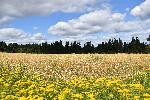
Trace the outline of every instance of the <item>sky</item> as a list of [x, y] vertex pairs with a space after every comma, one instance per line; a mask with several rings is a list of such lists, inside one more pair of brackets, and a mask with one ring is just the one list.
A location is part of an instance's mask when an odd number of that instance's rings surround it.
[[0, 41], [4, 41], [8, 43], [23, 43], [21, 44], [30, 43], [41, 43], [46, 41], [49, 43], [59, 40], [66, 41], [79, 41], [81, 42], [92, 41], [93, 44], [97, 44], [112, 38], [120, 38], [124, 41], [131, 41], [131, 38], [137, 36], [140, 38], [141, 42], [146, 42], [146, 38], [150, 35], [150, 0], [0, 0]]

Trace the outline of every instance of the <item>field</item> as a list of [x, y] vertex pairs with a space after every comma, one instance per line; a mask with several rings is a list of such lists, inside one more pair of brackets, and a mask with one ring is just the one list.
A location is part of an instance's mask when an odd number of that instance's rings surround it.
[[4, 53], [0, 53], [0, 99], [3, 100], [150, 100], [150, 54], [86, 54], [69, 54], [65, 55], [61, 54], [59, 55], [29, 54], [20, 54], [18, 53], [14, 54]]

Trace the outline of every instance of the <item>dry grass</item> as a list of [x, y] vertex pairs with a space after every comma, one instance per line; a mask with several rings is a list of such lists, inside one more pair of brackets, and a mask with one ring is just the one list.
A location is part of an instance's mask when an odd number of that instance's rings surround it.
[[112, 77], [116, 77], [127, 78], [135, 75], [141, 72], [147, 68], [150, 67], [150, 54], [69, 54], [65, 55], [61, 54], [57, 55], [58, 54], [53, 55], [49, 54], [50, 55], [40, 54], [20, 54], [18, 53], [14, 54], [4, 53], [0, 53], [0, 66], [9, 66], [10, 68], [11, 69], [17, 66], [24, 66], [26, 69], [26, 73], [37, 74], [45, 78], [46, 79], [50, 78], [69, 79], [75, 76], [94, 77], [105, 77], [103, 76]]

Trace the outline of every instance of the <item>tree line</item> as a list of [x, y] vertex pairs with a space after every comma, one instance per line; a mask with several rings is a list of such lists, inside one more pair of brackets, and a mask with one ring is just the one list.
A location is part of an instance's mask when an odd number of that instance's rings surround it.
[[[96, 53], [102, 54], [103, 53], [111, 54], [118, 53], [150, 53], [150, 45], [143, 42], [141, 43], [138, 37], [132, 37], [132, 38], [131, 42], [121, 42], [123, 41], [119, 38], [118, 40], [114, 38], [115, 39], [109, 39], [109, 41], [105, 42], [101, 42], [103, 43], [96, 45], [98, 46], [94, 46], [91, 41], [87, 42], [82, 46], [81, 47], [81, 43], [76, 41], [72, 42], [66, 41], [64, 46], [63, 43], [60, 39], [60, 41], [56, 41], [50, 44], [46, 42], [44, 43], [39, 44], [35, 43], [31, 44], [24, 44], [10, 43], [8, 44], [5, 42], [4, 41], [0, 42], [0, 52], [17, 53], [29, 53], [46, 54], [69, 54], [74, 53], [79, 54]], [[150, 41], [150, 35], [148, 39], [147, 37], [147, 41]]]

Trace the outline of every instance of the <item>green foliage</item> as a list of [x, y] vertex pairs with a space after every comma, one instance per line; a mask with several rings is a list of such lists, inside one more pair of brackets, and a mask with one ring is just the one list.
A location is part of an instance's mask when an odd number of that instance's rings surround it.
[[149, 47], [148, 49], [147, 46], [149, 46], [143, 43], [140, 43], [140, 41], [137, 36], [136, 38], [133, 37], [131, 42], [128, 43], [124, 42], [124, 44], [120, 38], [118, 39], [120, 40], [113, 39], [109, 39], [109, 41], [104, 43], [103, 41], [102, 44], [98, 44], [98, 45], [96, 48], [91, 42], [86, 42], [83, 47], [82, 47], [80, 42], [75, 41], [71, 43], [70, 42], [66, 42], [65, 46], [61, 40], [59, 41], [55, 41], [54, 43], [48, 44], [47, 42], [39, 44], [24, 44], [11, 43], [7, 45], [6, 44], [5, 42], [0, 42], [0, 52], [18, 53], [29, 53], [52, 54], [67, 54], [74, 53], [78, 54], [85, 53], [83, 54], [92, 53], [126, 53], [150, 53]]

